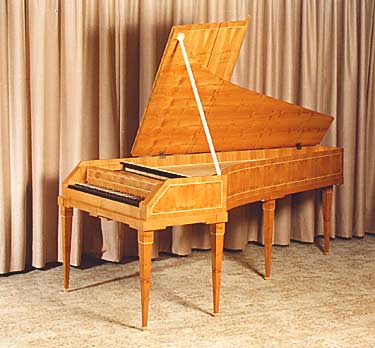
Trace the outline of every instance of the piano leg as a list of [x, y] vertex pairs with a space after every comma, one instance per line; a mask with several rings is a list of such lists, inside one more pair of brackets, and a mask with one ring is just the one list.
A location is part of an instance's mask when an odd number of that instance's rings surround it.
[[212, 274], [213, 296], [213, 310], [214, 316], [218, 315], [219, 311], [220, 289], [221, 277], [222, 263], [223, 247], [225, 228], [225, 223], [217, 223], [219, 224], [210, 225], [210, 236], [212, 252]]
[[274, 225], [275, 200], [271, 200], [267, 201], [264, 201], [262, 205], [263, 211], [263, 222], [264, 244], [265, 268], [265, 275], [264, 279], [269, 279], [270, 277], [271, 266], [272, 248], [272, 241]]
[[138, 230], [138, 245], [140, 268], [141, 296], [142, 318], [142, 329], [147, 329], [149, 300], [150, 286], [151, 264], [152, 248], [154, 236], [154, 231], [146, 231]]
[[68, 208], [64, 206], [60, 206], [61, 219], [62, 229], [62, 237], [63, 259], [64, 283], [64, 291], [67, 292], [69, 288], [69, 282], [70, 264], [71, 244], [72, 226], [73, 208]]
[[331, 217], [332, 201], [333, 187], [331, 186], [323, 189], [322, 192], [323, 217], [324, 221], [324, 254], [327, 255], [329, 254], [330, 240], [330, 235]]

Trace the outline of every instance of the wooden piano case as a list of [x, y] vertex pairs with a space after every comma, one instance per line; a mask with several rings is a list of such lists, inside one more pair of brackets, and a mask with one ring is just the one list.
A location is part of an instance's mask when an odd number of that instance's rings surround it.
[[[147, 327], [151, 264], [151, 253], [154, 231], [170, 226], [197, 223], [211, 224], [213, 298], [215, 315], [219, 310], [220, 279], [224, 232], [229, 209], [256, 201], [263, 201], [265, 258], [265, 278], [270, 277], [273, 224], [276, 199], [298, 192], [321, 188], [323, 192], [325, 254], [329, 251], [330, 222], [332, 191], [333, 186], [343, 182], [343, 149], [318, 145], [334, 118], [236, 86], [228, 81], [236, 61], [248, 23], [248, 19], [243, 21], [177, 26], [172, 28], [159, 68], [148, 105], [143, 116], [132, 152], [133, 157], [119, 159], [84, 161], [79, 164], [64, 181], [59, 201], [61, 211], [64, 257], [64, 289], [69, 290], [70, 243], [73, 208], [78, 208], [94, 216], [103, 217], [124, 223], [138, 230], [141, 284], [142, 327]], [[185, 33], [185, 44], [217, 155], [222, 175], [217, 175], [208, 146], [177, 39], [179, 33]]]

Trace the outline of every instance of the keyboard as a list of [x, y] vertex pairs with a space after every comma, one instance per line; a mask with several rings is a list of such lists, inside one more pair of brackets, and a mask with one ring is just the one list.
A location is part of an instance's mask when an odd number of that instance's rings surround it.
[[142, 197], [127, 193], [112, 190], [103, 188], [89, 184], [85, 183], [79, 183], [77, 184], [69, 185], [68, 188], [83, 192], [97, 196], [123, 203], [138, 207], [140, 203], [144, 198]]

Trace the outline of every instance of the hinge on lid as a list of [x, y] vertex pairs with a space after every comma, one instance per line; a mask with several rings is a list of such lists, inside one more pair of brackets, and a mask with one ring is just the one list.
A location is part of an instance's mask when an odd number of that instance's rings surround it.
[[164, 152], [160, 152], [159, 154], [159, 158], [163, 159], [166, 158], [166, 154]]

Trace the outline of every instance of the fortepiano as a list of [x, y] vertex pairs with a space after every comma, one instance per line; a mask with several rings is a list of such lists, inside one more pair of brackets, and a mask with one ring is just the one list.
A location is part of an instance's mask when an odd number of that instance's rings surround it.
[[275, 201], [287, 195], [313, 189], [322, 189], [322, 199], [324, 223], [324, 253], [329, 253], [331, 206], [333, 186], [343, 183], [343, 149], [319, 145], [332, 121], [332, 117], [237, 86], [229, 82], [248, 24], [248, 19], [240, 21], [177, 26], [172, 28], [132, 150], [132, 158], [81, 161], [63, 182], [58, 202], [61, 214], [63, 251], [64, 289], [69, 290], [69, 276], [73, 207], [95, 216], [110, 219], [126, 224], [138, 231], [138, 243], [141, 287], [142, 327], [147, 328], [151, 266], [151, 255], [154, 232], [170, 226], [199, 223], [209, 224], [212, 253], [213, 313], [218, 314], [224, 232], [229, 209], [262, 200], [264, 231], [265, 278], [270, 278]]

